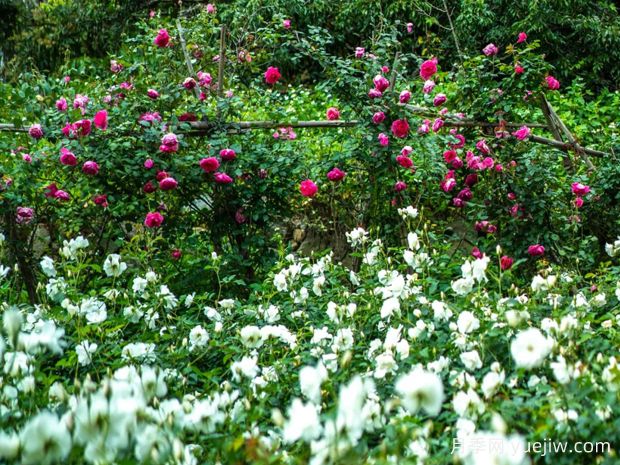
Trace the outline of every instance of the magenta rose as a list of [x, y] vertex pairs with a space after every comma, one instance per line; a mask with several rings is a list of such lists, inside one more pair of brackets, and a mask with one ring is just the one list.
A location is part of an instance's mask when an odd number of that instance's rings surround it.
[[437, 61], [434, 57], [433, 59], [427, 60], [423, 62], [420, 68], [420, 76], [426, 81], [430, 79], [437, 71]]
[[527, 39], [527, 34], [524, 32], [520, 32], [518, 35], [517, 43], [519, 44], [525, 42]]
[[310, 179], [306, 179], [300, 183], [299, 189], [301, 194], [306, 197], [312, 197], [317, 193], [318, 189], [317, 185], [311, 180]]
[[494, 44], [490, 42], [482, 51], [485, 56], [491, 56], [495, 55], [499, 52], [499, 48]]
[[159, 98], [159, 93], [154, 89], [148, 89], [147, 92], [147, 96], [152, 99], [154, 100], [158, 98]]
[[437, 107], [437, 106], [441, 106], [443, 104], [447, 101], [447, 98], [445, 94], [441, 93], [440, 93], [436, 95], [433, 101], [433, 105]]
[[219, 168], [220, 164], [220, 163], [218, 159], [214, 157], [207, 157], [209, 158], [205, 158], [201, 159], [199, 163], [201, 168], [207, 173], [214, 172]]
[[42, 126], [39, 124], [34, 124], [29, 128], [28, 132], [31, 137], [35, 139], [39, 139], [43, 137], [44, 133], [43, 134]]
[[195, 88], [197, 84], [194, 78], [190, 77], [189, 77], [184, 80], [183, 84], [182, 84], [185, 89], [190, 90], [191, 90]]
[[57, 100], [55, 105], [58, 110], [62, 112], [66, 111], [68, 107], [68, 105], [67, 101], [64, 97]]
[[108, 125], [108, 115], [106, 110], [101, 110], [95, 114], [93, 121], [95, 126], [99, 129], [104, 131], [107, 129]]
[[385, 120], [386, 116], [384, 112], [380, 111], [373, 114], [372, 120], [374, 124], [379, 124], [383, 122]]
[[158, 212], [149, 212], [146, 216], [144, 221], [144, 225], [148, 228], [155, 228], [161, 226], [164, 220], [164, 217]]
[[545, 253], [545, 249], [543, 245], [539, 244], [536, 244], [529, 246], [527, 251], [530, 256], [534, 257], [541, 256]]
[[397, 163], [404, 168], [410, 169], [413, 165], [413, 162], [408, 156], [404, 155], [398, 155], [396, 158]]
[[408, 90], [404, 90], [400, 93], [399, 98], [399, 102], [402, 104], [404, 104], [410, 101], [411, 97], [411, 92]]
[[394, 136], [398, 138], [403, 138], [407, 137], [410, 129], [409, 122], [405, 119], [399, 119], [392, 122], [391, 131]]
[[375, 89], [382, 93], [388, 88], [390, 84], [388, 80], [388, 79], [381, 75], [378, 75], [374, 77], [373, 82]]
[[82, 172], [89, 175], [97, 175], [99, 170], [99, 167], [97, 163], [93, 161], [87, 161], [83, 164], [82, 168]]
[[397, 181], [394, 185], [394, 189], [396, 192], [400, 192], [406, 190], [407, 186], [405, 182], [401, 181]]
[[173, 153], [178, 151], [179, 145], [177, 137], [174, 133], [169, 133], [164, 135], [161, 140], [161, 144], [159, 150], [165, 153]]
[[159, 188], [163, 191], [173, 190], [173, 189], [177, 188], [178, 184], [178, 182], [172, 177], [165, 177], [159, 181]]
[[221, 172], [218, 172], [214, 173], [214, 179], [216, 183], [223, 184], [229, 184], [233, 182], [233, 180], [228, 174]]
[[157, 35], [154, 40], [154, 44], [161, 48], [166, 47], [169, 45], [170, 40], [170, 36], [167, 30], [165, 29], [160, 29]]
[[236, 157], [236, 153], [234, 150], [230, 149], [222, 149], [220, 152], [220, 156], [222, 160], [227, 161], [231, 161], [235, 159]]
[[560, 84], [558, 80], [552, 76], [548, 76], [545, 78], [547, 85], [547, 87], [551, 90], [557, 90], [560, 88]]
[[16, 222], [19, 224], [28, 224], [33, 220], [34, 216], [34, 211], [32, 208], [26, 207], [18, 207], [16, 213]]
[[331, 121], [340, 119], [340, 113], [337, 107], [331, 107], [327, 109], [326, 114], [327, 119]]
[[280, 73], [278, 68], [276, 67], [267, 67], [269, 68], [265, 71], [264, 76], [265, 80], [268, 84], [273, 85], [281, 78], [281, 73]]
[[522, 141], [526, 139], [530, 136], [531, 132], [531, 130], [526, 126], [522, 126], [521, 128], [516, 131], [515, 131], [511, 134], [518, 139]]
[[67, 166], [75, 166], [77, 163], [77, 158], [72, 152], [67, 149], [63, 147], [62, 149], [61, 147], [60, 163]]
[[509, 270], [512, 266], [514, 262], [513, 258], [512, 258], [508, 256], [502, 256], [500, 259], [500, 267], [502, 271], [504, 271]]
[[334, 168], [327, 173], [327, 178], [331, 181], [335, 182], [340, 181], [346, 176], [346, 173], [341, 170], [337, 168]]
[[573, 182], [571, 186], [571, 190], [575, 196], [580, 197], [584, 196], [590, 192], [590, 187], [581, 183], [577, 182]]

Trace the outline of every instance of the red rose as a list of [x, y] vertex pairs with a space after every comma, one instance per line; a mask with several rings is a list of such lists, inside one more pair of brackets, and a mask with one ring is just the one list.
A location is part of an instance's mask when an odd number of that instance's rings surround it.
[[269, 67], [264, 74], [264, 76], [265, 80], [268, 84], [273, 85], [281, 78], [281, 75], [278, 68], [276, 67]]
[[404, 138], [408, 135], [410, 127], [408, 121], [405, 119], [394, 120], [391, 126], [391, 130], [394, 136], [398, 138]]

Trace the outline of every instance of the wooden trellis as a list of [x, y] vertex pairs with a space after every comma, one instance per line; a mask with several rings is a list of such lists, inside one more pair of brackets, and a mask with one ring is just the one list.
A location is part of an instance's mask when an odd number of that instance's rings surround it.
[[[500, 121], [496, 123], [462, 118], [451, 115], [445, 115], [444, 126], [459, 128], [493, 128], [497, 127], [511, 129], [526, 126], [530, 128], [541, 128], [549, 130], [555, 139], [534, 135], [527, 137], [526, 142], [546, 145], [565, 152], [574, 152], [584, 161], [590, 170], [596, 169], [588, 156], [601, 157], [611, 156], [609, 153], [585, 147], [579, 144], [547, 100], [543, 94], [541, 108], [547, 124], [522, 122], [524, 123]], [[284, 127], [299, 128], [346, 128], [359, 126], [362, 122], [355, 120], [344, 121], [340, 120], [332, 121], [319, 120], [315, 121], [253, 121], [221, 122], [218, 104], [217, 122], [201, 121], [188, 122], [190, 129], [183, 133], [188, 137], [201, 137], [206, 136], [217, 130], [224, 130], [231, 134], [236, 134], [251, 130], [272, 129]], [[217, 94], [218, 101], [223, 97], [224, 80], [226, 59], [226, 26], [222, 26], [220, 33], [220, 50], [218, 67]], [[188, 71], [191, 76], [195, 75], [184, 37], [181, 23], [177, 19], [177, 28]], [[403, 105], [412, 113], [430, 117], [436, 117], [436, 112], [428, 108], [410, 105]], [[19, 132], [28, 132], [29, 128], [0, 123], [0, 131]], [[398, 58], [397, 54], [393, 68], [392, 86], [395, 80], [394, 74]], [[199, 90], [195, 88], [196, 94], [199, 98]]]

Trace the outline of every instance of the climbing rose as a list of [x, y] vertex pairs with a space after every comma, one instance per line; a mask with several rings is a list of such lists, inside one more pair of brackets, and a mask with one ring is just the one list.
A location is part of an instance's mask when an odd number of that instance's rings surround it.
[[221, 172], [215, 172], [214, 175], [215, 182], [219, 183], [220, 184], [229, 184], [233, 182], [233, 180], [230, 176], [225, 173]]
[[207, 173], [211, 172], [215, 172], [219, 167], [220, 166], [220, 162], [214, 157], [207, 157], [209, 158], [205, 158], [201, 159], [199, 163], [201, 168]]
[[408, 156], [402, 155], [398, 155], [396, 158], [397, 163], [401, 166], [408, 169], [412, 167], [413, 166], [413, 162]]
[[306, 179], [300, 183], [299, 189], [301, 194], [306, 197], [312, 197], [317, 193], [318, 189], [317, 185], [311, 180], [310, 179]]
[[291, 27], [291, 20], [289, 19], [284, 19], [283, 22], [283, 27], [286, 29], [290, 29]]
[[526, 139], [530, 136], [531, 132], [531, 130], [526, 126], [522, 126], [521, 128], [511, 134], [519, 140], [522, 141]]
[[28, 154], [22, 154], [22, 158], [24, 162], [31, 163], [32, 161], [32, 157]]
[[281, 75], [278, 68], [276, 67], [269, 67], [264, 74], [264, 76], [265, 80], [268, 84], [273, 85], [281, 78]]
[[63, 147], [62, 149], [61, 147], [60, 163], [67, 166], [75, 166], [77, 163], [77, 158], [72, 152], [67, 149]]
[[182, 254], [181, 250], [177, 249], [176, 249], [171, 252], [171, 258], [174, 260], [178, 260], [181, 258]]
[[159, 183], [159, 188], [163, 191], [171, 190], [175, 189], [178, 185], [178, 183], [174, 178], [170, 177], [166, 177], [162, 179], [161, 179]]
[[99, 167], [97, 163], [93, 161], [87, 161], [83, 164], [82, 168], [82, 172], [89, 175], [97, 175], [99, 170]]
[[433, 101], [433, 105], [437, 107], [437, 106], [441, 106], [443, 104], [447, 101], [447, 98], [445, 94], [441, 93], [440, 93], [436, 95]]
[[509, 270], [512, 266], [514, 262], [514, 261], [511, 257], [507, 256], [502, 256], [500, 259], [500, 267], [502, 271], [504, 271]]
[[484, 255], [480, 250], [478, 247], [473, 247], [471, 254], [474, 258], [478, 259], [482, 259]]
[[340, 113], [337, 107], [331, 107], [327, 109], [326, 114], [327, 119], [331, 121], [340, 119]]
[[576, 208], [580, 208], [583, 206], [584, 202], [583, 198], [582, 197], [578, 197], [574, 199], [574, 204]]
[[369, 90], [368, 95], [369, 98], [374, 99], [382, 97], [382, 92], [375, 88], [373, 88]]
[[374, 124], [379, 124], [384, 121], [386, 117], [384, 112], [380, 111], [373, 114], [372, 120]]
[[236, 153], [234, 150], [230, 149], [222, 149], [220, 152], [220, 156], [222, 160], [226, 161], [230, 161], [235, 159], [236, 157]]
[[108, 115], [106, 110], [101, 110], [95, 114], [93, 121], [95, 126], [99, 129], [104, 131], [107, 129], [108, 123]]
[[435, 82], [432, 80], [426, 80], [423, 86], [423, 93], [428, 94], [432, 92], [435, 86]]
[[394, 190], [397, 192], [399, 192], [404, 191], [407, 187], [407, 185], [402, 181], [397, 181], [394, 186]]
[[146, 216], [144, 221], [144, 225], [148, 228], [155, 228], [161, 226], [164, 220], [164, 217], [158, 212], [149, 212]]
[[557, 90], [561, 87], [559, 81], [552, 76], [548, 76], [545, 78], [548, 88], [551, 90]]
[[404, 146], [400, 153], [402, 156], [406, 156], [410, 155], [413, 151], [413, 148], [410, 146]]
[[146, 161], [145, 159], [144, 165], [143, 163], [144, 168], [148, 169], [152, 169], [154, 165], [154, 161], [151, 159], [147, 159]]
[[53, 193], [53, 197], [61, 201], [66, 201], [70, 200], [70, 196], [66, 191], [62, 190], [56, 190], [54, 194]]
[[111, 60], [110, 63], [110, 71], [115, 74], [120, 72], [123, 70], [123, 66], [120, 64], [115, 60]]
[[143, 189], [142, 187], [143, 192], [149, 194], [155, 192], [156, 188], [152, 181], [148, 181], [148, 182], [144, 184]]
[[57, 109], [62, 112], [66, 111], [68, 107], [67, 100], [63, 97], [56, 101], [56, 105], [55, 103]]
[[534, 244], [534, 245], [529, 246], [527, 251], [529, 255], [534, 257], [543, 255], [545, 251], [545, 249], [543, 245], [538, 244]]
[[404, 138], [408, 135], [410, 128], [408, 121], [405, 119], [399, 119], [392, 122], [391, 129], [393, 135], [398, 138]]
[[147, 92], [147, 96], [153, 100], [159, 98], [159, 93], [154, 89], [148, 89]]
[[161, 48], [168, 46], [168, 45], [170, 41], [170, 37], [168, 31], [165, 29], [160, 29], [157, 35], [154, 40], [154, 44]]
[[206, 5], [206, 10], [208, 14], [215, 14], [216, 12], [216, 6], [210, 3]]
[[413, 31], [413, 23], [407, 23], [406, 26], [407, 31], [410, 35]]
[[378, 75], [374, 77], [373, 82], [374, 85], [377, 90], [382, 93], [388, 88], [390, 84], [388, 80], [388, 79], [381, 75]]
[[408, 90], [404, 90], [400, 93], [399, 98], [399, 102], [403, 104], [404, 104], [410, 101], [411, 97], [411, 92]]
[[361, 58], [364, 56], [365, 52], [365, 48], [360, 47], [356, 47], [355, 52], [355, 57], [357, 58]]
[[434, 57], [433, 59], [424, 61], [420, 68], [420, 76], [426, 81], [430, 79], [437, 71], [437, 61]]
[[514, 70], [515, 74], [519, 75], [523, 73], [524, 72], [524, 68], [521, 65], [517, 64], [516, 64], [514, 68]]
[[327, 173], [327, 178], [331, 181], [335, 182], [340, 181], [346, 176], [346, 173], [341, 170], [337, 168], [334, 168]]
[[164, 135], [161, 140], [161, 144], [159, 150], [165, 153], [177, 152], [179, 148], [179, 145], [177, 137], [174, 133], [169, 133]]
[[97, 205], [107, 208], [109, 205], [107, 199], [107, 195], [103, 194], [99, 194], [101, 195], [97, 195], [93, 198], [93, 202]]
[[381, 146], [388, 146], [389, 144], [389, 137], [384, 133], [380, 133], [378, 136], [378, 140]]
[[29, 129], [28, 133], [31, 137], [35, 139], [39, 139], [43, 137], [43, 132], [42, 128], [40, 124], [33, 124]]
[[189, 77], [184, 80], [183, 84], [182, 84], [185, 89], [190, 90], [191, 90], [195, 88], [197, 84], [195, 79], [191, 77]]
[[495, 45], [491, 43], [487, 45], [482, 51], [486, 56], [491, 56], [496, 55], [499, 51], [498, 47]]
[[32, 208], [26, 207], [18, 207], [16, 213], [16, 222], [19, 224], [29, 224], [32, 220], [34, 216], [34, 211]]
[[518, 34], [518, 38], [517, 43], [522, 43], [526, 41], [527, 39], [527, 35], [525, 32], [521, 32]]
[[581, 183], [577, 182], [573, 182], [571, 186], [571, 189], [574, 195], [578, 197], [582, 197], [590, 192], [590, 187]]
[[438, 132], [444, 125], [444, 121], [440, 118], [436, 118], [433, 123], [432, 128], [433, 132]]

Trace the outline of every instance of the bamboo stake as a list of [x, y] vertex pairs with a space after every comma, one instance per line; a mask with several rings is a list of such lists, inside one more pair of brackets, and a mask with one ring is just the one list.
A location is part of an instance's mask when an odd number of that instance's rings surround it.
[[[177, 27], [182, 50], [183, 52], [187, 68], [191, 78], [194, 78], [195, 74], [192, 63], [191, 62], [191, 58], [187, 49], [186, 43], [183, 35], [183, 31], [181, 23], [179, 19], [177, 19], [176, 22]], [[194, 92], [197, 98], [200, 98], [200, 91], [198, 86], [194, 87]]]

